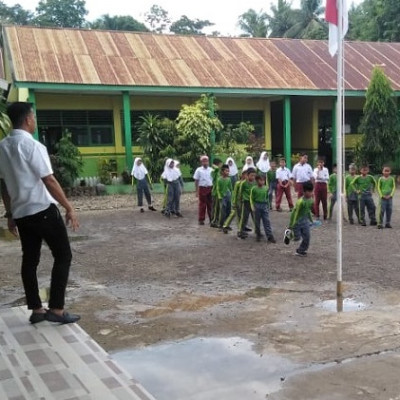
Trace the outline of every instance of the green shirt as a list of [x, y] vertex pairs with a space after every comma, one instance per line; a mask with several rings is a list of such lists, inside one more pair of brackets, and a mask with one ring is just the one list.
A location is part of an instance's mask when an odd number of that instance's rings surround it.
[[211, 172], [211, 176], [213, 185], [212, 190], [212, 196], [217, 196], [217, 182], [220, 176], [220, 168], [218, 167], [213, 166], [213, 171]]
[[337, 190], [337, 175], [336, 173], [332, 173], [329, 178], [328, 185], [328, 189], [329, 193], [335, 193]]
[[355, 190], [353, 186], [351, 184], [354, 179], [355, 179], [356, 175], [353, 176], [349, 174], [347, 174], [345, 178], [345, 192], [347, 197], [351, 196], [354, 192]]
[[372, 194], [376, 187], [376, 182], [373, 176], [371, 175], [366, 175], [365, 177], [361, 175], [360, 175], [353, 179], [353, 180], [351, 184], [352, 188], [358, 192], [356, 193], [367, 194]]
[[378, 180], [377, 188], [379, 195], [380, 198], [383, 198], [385, 196], [389, 196], [393, 197], [394, 194], [396, 189], [395, 179], [391, 176], [390, 175], [387, 179], [383, 176], [381, 176]]
[[240, 188], [243, 181], [237, 181], [234, 186], [233, 192], [232, 195], [232, 205], [234, 205], [239, 206], [241, 201], [239, 194]]
[[225, 178], [221, 176], [217, 181], [217, 195], [220, 200], [224, 198], [228, 193], [232, 193], [232, 182], [229, 176]]
[[299, 198], [301, 199], [298, 199], [292, 212], [291, 215], [289, 227], [291, 230], [301, 219], [306, 218], [308, 218], [311, 222], [313, 221], [312, 216], [312, 210], [314, 203], [313, 198], [307, 199], [303, 197]]
[[274, 170], [270, 169], [267, 173], [267, 181], [270, 186], [272, 182], [276, 180], [276, 170]]
[[250, 182], [246, 180], [244, 180], [241, 184], [239, 192], [239, 197], [240, 195], [241, 202], [246, 201], [250, 201], [250, 193], [252, 188], [256, 185], [256, 181]]
[[268, 191], [268, 186], [264, 185], [260, 187], [257, 185], [252, 187], [250, 194], [250, 201], [253, 208], [254, 203], [267, 203], [269, 202]]

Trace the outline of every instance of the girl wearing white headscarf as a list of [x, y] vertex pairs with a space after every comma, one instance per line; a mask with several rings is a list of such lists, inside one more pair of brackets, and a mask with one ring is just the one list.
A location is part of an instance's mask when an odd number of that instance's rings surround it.
[[269, 154], [265, 151], [261, 153], [259, 160], [256, 165], [259, 170], [264, 176], [265, 177], [267, 173], [270, 169], [270, 163], [268, 155]]
[[233, 188], [238, 178], [238, 169], [236, 164], [233, 158], [232, 157], [228, 157], [226, 161], [226, 163], [229, 167], [229, 174], [232, 184], [232, 186]]
[[250, 168], [257, 169], [254, 163], [253, 157], [249, 156], [247, 156], [242, 171], [243, 172], [247, 171]]
[[138, 207], [140, 208], [140, 212], [144, 213], [143, 202], [143, 196], [144, 194], [148, 205], [148, 209], [152, 211], [156, 211], [152, 204], [152, 200], [149, 186], [152, 187], [152, 185], [148, 171], [146, 167], [145, 167], [141, 158], [135, 158], [131, 174], [132, 178], [132, 185], [136, 184], [137, 188]]
[[180, 208], [181, 184], [182, 181], [181, 176], [181, 171], [176, 167], [176, 163], [180, 163], [170, 158], [165, 161], [164, 170], [161, 177], [165, 183], [167, 187], [167, 200], [166, 207], [164, 213], [165, 216], [170, 217], [171, 214], [175, 214], [178, 218], [183, 216], [180, 212]]

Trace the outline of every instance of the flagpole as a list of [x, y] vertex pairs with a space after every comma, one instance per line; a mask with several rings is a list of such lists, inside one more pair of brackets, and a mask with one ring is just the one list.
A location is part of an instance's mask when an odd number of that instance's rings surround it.
[[342, 0], [337, 0], [338, 18], [338, 45], [337, 68], [337, 104], [336, 121], [337, 133], [336, 137], [337, 159], [336, 161], [337, 165], [337, 240], [337, 298], [342, 300], [343, 296], [342, 274], [343, 260], [343, 246], [342, 239], [343, 229], [342, 204], [343, 170], [343, 124], [344, 126], [343, 111], [344, 101], [343, 96], [344, 92], [343, 87], [343, 23], [343, 4]]

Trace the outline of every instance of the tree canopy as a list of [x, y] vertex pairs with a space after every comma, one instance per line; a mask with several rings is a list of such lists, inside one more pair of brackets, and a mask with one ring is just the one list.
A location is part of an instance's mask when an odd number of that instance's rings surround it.
[[110, 16], [109, 14], [105, 14], [96, 20], [91, 24], [91, 29], [117, 30], [130, 31], [135, 31], [146, 32], [150, 30], [142, 23], [130, 16]]

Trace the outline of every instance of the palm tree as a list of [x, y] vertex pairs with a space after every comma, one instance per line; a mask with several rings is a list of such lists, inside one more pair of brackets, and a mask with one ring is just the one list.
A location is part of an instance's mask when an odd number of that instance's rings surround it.
[[272, 15], [268, 16], [270, 32], [269, 37], [284, 37], [287, 31], [295, 24], [295, 20], [296, 12], [291, 8], [291, 4], [286, 0], [278, 0], [278, 4], [271, 6]]
[[268, 33], [268, 15], [261, 10], [258, 14], [254, 9], [249, 9], [248, 11], [239, 16], [238, 25], [241, 30], [245, 32], [242, 36], [253, 37], [267, 37]]

